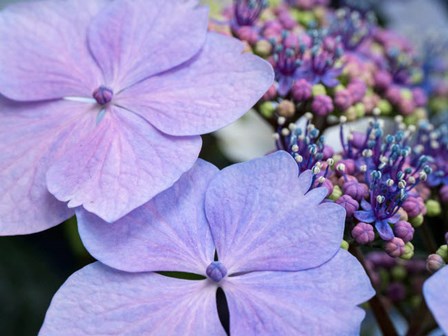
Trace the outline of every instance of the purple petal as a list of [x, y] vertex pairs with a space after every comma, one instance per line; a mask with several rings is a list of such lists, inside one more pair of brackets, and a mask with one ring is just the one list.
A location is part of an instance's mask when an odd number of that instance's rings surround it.
[[361, 201], [361, 205], [362, 209], [366, 210], [367, 211], [373, 210], [372, 209], [372, 207], [370, 203], [363, 198]]
[[290, 76], [282, 76], [279, 81], [278, 84], [278, 94], [281, 96], [286, 96], [289, 92], [290, 91], [294, 81], [294, 78]]
[[88, 129], [85, 125], [92, 113], [90, 105], [66, 101], [62, 101], [43, 103], [16, 103], [0, 97], [0, 229], [0, 235], [28, 234], [44, 230], [56, 225], [72, 216], [74, 212], [48, 192], [45, 180], [45, 175], [49, 165], [56, 160], [59, 152], [64, 152], [67, 148], [64, 138], [68, 134], [75, 131], [81, 134]]
[[339, 84], [339, 80], [336, 78], [342, 73], [342, 69], [335, 69], [327, 72], [325, 74], [321, 79], [322, 83], [329, 87], [333, 87]]
[[198, 52], [204, 43], [207, 34], [208, 12], [206, 8], [198, 7], [196, 1], [161, 0], [150, 1], [146, 0], [118, 0], [110, 3], [108, 7], [97, 16], [90, 28], [88, 38], [90, 47], [94, 56], [104, 73], [107, 85], [119, 91], [153, 75], [161, 73], [189, 60]]
[[360, 221], [367, 223], [371, 223], [375, 222], [376, 218], [372, 210], [366, 211], [358, 210], [360, 211], [355, 211], [354, 216], [354, 217]]
[[394, 234], [392, 229], [387, 220], [384, 220], [380, 221], [376, 221], [375, 223], [375, 227], [379, 234], [379, 235], [383, 240], [388, 241], [394, 238]]
[[133, 272], [150, 271], [181, 271], [205, 275], [206, 268], [213, 261], [215, 249], [208, 224], [205, 215], [204, 206], [205, 190], [210, 180], [219, 171], [216, 167], [202, 160], [198, 160], [194, 167], [186, 173], [169, 189], [158, 195], [149, 202], [132, 212], [115, 223], [108, 223], [82, 209], [77, 210], [79, 229], [82, 240], [88, 250], [95, 258], [108, 265], [117, 269]]
[[225, 265], [229, 273], [243, 272], [259, 270], [299, 270], [320, 265], [332, 257], [339, 248], [344, 226], [345, 212], [342, 207], [330, 203], [320, 204], [315, 198], [305, 196], [302, 191], [303, 183], [297, 178], [298, 170], [295, 160], [288, 153], [280, 151], [260, 159], [234, 165], [225, 169], [211, 182], [206, 194], [206, 212], [220, 261]]
[[50, 168], [47, 174], [47, 183], [49, 191], [59, 200], [67, 202], [69, 207], [77, 207], [82, 205], [87, 211], [92, 212], [108, 222], [114, 222], [169, 187], [187, 170], [193, 165], [198, 155], [201, 145], [201, 137], [173, 137], [165, 135], [155, 129], [143, 119], [129, 112], [117, 107], [113, 107], [105, 113], [103, 120], [84, 138], [74, 135], [74, 144]]
[[398, 213], [394, 215], [387, 220], [389, 223], [393, 224], [397, 223], [400, 219], [401, 218], [400, 213], [399, 215]]
[[444, 268], [438, 271], [427, 280], [424, 284], [423, 289], [423, 293], [427, 304], [437, 322], [445, 334], [448, 334], [448, 311], [447, 307], [448, 297], [448, 266], [445, 266]]
[[114, 270], [97, 262], [87, 266], [74, 274], [68, 279], [55, 295], [47, 312], [44, 323], [40, 331], [39, 335], [147, 335], [151, 334], [164, 335], [225, 335], [217, 314], [215, 294], [217, 289], [207, 281], [191, 281], [171, 278], [153, 273], [127, 273]]
[[86, 42], [86, 34], [87, 28], [93, 17], [108, 1], [102, 0], [89, 1], [69, 0], [64, 2], [50, 1], [42, 1], [31, 3], [23, 3], [12, 5], [3, 10], [0, 15], [0, 34], [2, 41], [0, 45], [0, 92], [12, 99], [25, 101], [53, 99], [68, 96], [91, 96], [92, 92], [100, 83], [101, 73], [90, 54]]
[[150, 78], [126, 90], [116, 98], [118, 103], [140, 115], [163, 132], [174, 135], [192, 135], [201, 134], [213, 131], [230, 123], [240, 117], [252, 107], [271, 85], [273, 81], [273, 74], [272, 67], [266, 62], [250, 53], [243, 53], [243, 46], [241, 42], [229, 37], [209, 32], [205, 45], [200, 54], [190, 61], [170, 71]]
[[226, 278], [223, 287], [229, 305], [230, 317], [230, 334], [235, 335], [359, 335], [360, 324], [364, 317], [364, 311], [356, 306], [367, 300], [374, 295], [373, 289], [365, 272], [357, 260], [346, 251], [340, 250], [333, 259], [319, 267], [298, 272], [255, 272], [233, 277]]

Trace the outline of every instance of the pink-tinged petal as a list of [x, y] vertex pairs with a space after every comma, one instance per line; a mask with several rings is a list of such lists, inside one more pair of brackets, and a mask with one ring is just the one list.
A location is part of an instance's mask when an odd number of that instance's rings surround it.
[[150, 201], [116, 222], [112, 223], [105, 222], [96, 216], [81, 209], [77, 210], [77, 215], [80, 234], [84, 245], [95, 258], [108, 265], [117, 269], [133, 272], [150, 271], [181, 271], [205, 275], [206, 268], [214, 259], [215, 248], [212, 239], [210, 230], [205, 216], [204, 205], [205, 191], [211, 178], [218, 172], [217, 168], [203, 160], [198, 160], [191, 170], [187, 172], [169, 189], [158, 195]]
[[281, 151], [259, 159], [231, 166], [225, 169], [210, 183], [206, 196], [206, 214], [210, 224], [219, 259], [225, 266], [230, 274], [239, 272], [275, 270], [288, 271], [300, 270], [318, 266], [327, 261], [339, 250], [344, 227], [345, 213], [344, 208], [332, 203], [324, 203], [302, 194], [303, 181], [299, 181], [297, 164], [289, 154]]
[[448, 297], [448, 266], [445, 266], [444, 268], [438, 271], [427, 280], [424, 284], [423, 288], [423, 292], [426, 302], [432, 313], [435, 319], [443, 331], [444, 333], [448, 334], [448, 311], [447, 307]]
[[87, 28], [92, 19], [108, 1], [104, 0], [93, 0], [89, 1], [75, 0], [66, 1], [42, 1], [30, 3], [21, 3], [9, 6], [0, 13], [0, 92], [11, 99], [25, 101], [42, 100], [72, 96], [91, 96], [93, 91], [101, 83], [101, 72], [89, 52], [87, 44]]
[[226, 335], [218, 317], [215, 298], [216, 288], [208, 281], [193, 281], [171, 278], [153, 273], [128, 273], [114, 270], [98, 262], [87, 266], [72, 275], [64, 284], [55, 295], [47, 312], [44, 323], [39, 334], [43, 336], [82, 335]]
[[108, 5], [107, 9], [101, 12], [95, 19], [89, 30], [89, 44], [93, 54], [102, 69], [106, 79], [106, 84], [119, 91], [153, 75], [163, 72], [189, 60], [198, 52], [204, 43], [207, 31], [208, 17], [208, 9], [197, 6], [197, 1], [161, 0], [132, 0], [117, 0]]
[[359, 262], [346, 251], [340, 250], [333, 259], [319, 267], [298, 272], [254, 272], [243, 275], [227, 278], [222, 285], [228, 302], [230, 315], [230, 335], [323, 335], [340, 336], [359, 335], [360, 325], [365, 315], [364, 311], [356, 306], [373, 296], [374, 292], [369, 279]]
[[90, 105], [66, 101], [61, 101], [42, 103], [16, 103], [0, 97], [0, 235], [28, 234], [44, 230], [60, 223], [73, 215], [73, 211], [48, 192], [45, 180], [45, 175], [49, 165], [56, 159], [58, 150], [62, 152], [66, 150], [63, 140], [67, 132], [75, 131], [80, 135], [87, 129], [86, 125], [90, 116], [95, 114]]
[[68, 202], [68, 206], [72, 208], [82, 206], [88, 211], [94, 213], [108, 222], [114, 222], [169, 187], [186, 171], [192, 167], [199, 153], [201, 145], [201, 137], [173, 137], [165, 135], [157, 130], [143, 119], [123, 109], [113, 106], [108, 110], [92, 132], [83, 138], [74, 135], [73, 145], [55, 162], [50, 167], [47, 174], [47, 185], [50, 192], [57, 198], [62, 201]]
[[117, 98], [118, 103], [137, 113], [149, 121], [156, 127], [167, 134], [178, 135], [192, 135], [201, 134], [213, 131], [234, 121], [248, 111], [261, 97], [271, 85], [273, 81], [273, 71], [271, 66], [260, 58], [249, 53], [243, 53], [243, 46], [241, 42], [229, 37], [213, 33], [209, 33], [204, 47], [200, 53], [190, 61], [172, 70], [150, 78], [122, 92]]

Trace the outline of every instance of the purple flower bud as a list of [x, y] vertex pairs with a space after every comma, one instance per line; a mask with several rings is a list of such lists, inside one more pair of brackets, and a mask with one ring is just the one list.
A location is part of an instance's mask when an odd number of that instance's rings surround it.
[[263, 36], [268, 40], [272, 38], [274, 39], [278, 39], [281, 35], [283, 30], [283, 26], [276, 20], [271, 20], [273, 21], [268, 21], [265, 25], [262, 32]]
[[243, 41], [247, 41], [249, 44], [253, 45], [259, 40], [259, 36], [257, 30], [250, 26], [243, 26], [236, 28], [234, 33], [239, 39]]
[[426, 263], [426, 267], [429, 272], [435, 272], [445, 266], [445, 263], [443, 259], [440, 255], [436, 254], [430, 254], [427, 259]]
[[407, 213], [410, 219], [416, 217], [424, 212], [424, 203], [417, 198], [415, 197], [410, 197], [405, 200], [405, 201], [402, 206], [402, 207]]
[[427, 101], [427, 97], [425, 92], [420, 88], [414, 88], [412, 91], [413, 98], [414, 104], [418, 107], [422, 107], [426, 105]]
[[392, 82], [392, 77], [389, 72], [385, 71], [379, 71], [374, 75], [375, 87], [381, 90], [386, 90]]
[[[344, 159], [339, 161], [338, 160], [338, 164], [342, 164], [341, 163], [345, 165], [345, 170], [343, 171], [347, 174], [352, 175], [355, 173], [356, 168], [356, 164], [354, 160], [352, 159]], [[352, 177], [354, 178], [349, 180], [352, 180], [357, 181], [356, 178]]]
[[360, 183], [356, 181], [347, 181], [343, 186], [343, 192], [348, 195], [352, 197], [354, 199], [359, 202], [365, 197], [366, 197], [368, 193], [368, 188], [366, 184]]
[[398, 102], [398, 107], [403, 115], [408, 116], [406, 115], [411, 115], [414, 111], [416, 107], [413, 101], [411, 100], [405, 99], [401, 99], [399, 103]]
[[292, 17], [289, 11], [285, 8], [280, 10], [277, 16], [280, 22], [286, 30], [291, 30], [297, 25], [297, 21]]
[[414, 229], [410, 223], [406, 221], [401, 220], [395, 224], [394, 227], [394, 232], [396, 236], [400, 238], [406, 243], [412, 240], [413, 238], [414, 233]]
[[448, 185], [444, 185], [440, 190], [439, 192], [440, 198], [443, 203], [448, 203]]
[[355, 239], [358, 244], [364, 245], [373, 242], [373, 241], [375, 237], [375, 233], [372, 225], [362, 222], [360, 222], [353, 228], [351, 233], [353, 238]]
[[343, 89], [336, 92], [334, 100], [335, 106], [342, 110], [345, 110], [352, 105], [352, 99], [351, 95], [349, 91], [345, 89]]
[[404, 242], [401, 238], [395, 237], [393, 239], [386, 242], [384, 246], [385, 252], [390, 256], [396, 258], [396, 257], [400, 257], [405, 251], [405, 244]]
[[388, 286], [387, 291], [387, 297], [393, 302], [398, 302], [404, 300], [406, 296], [406, 289], [402, 283], [397, 282], [393, 282]]
[[316, 178], [315, 187], [325, 187], [328, 191], [328, 195], [331, 195], [333, 192], [334, 187], [332, 183], [329, 179], [326, 179], [321, 183], [320, 184]]
[[359, 102], [363, 99], [366, 93], [367, 89], [366, 84], [362, 81], [358, 80], [354, 80], [356, 81], [352, 81], [347, 87], [348, 92], [349, 91], [352, 98], [352, 102], [354, 103]]
[[326, 116], [333, 111], [334, 107], [333, 108], [333, 103], [330, 97], [326, 95], [317, 95], [314, 99], [311, 106], [312, 111], [317, 115], [322, 117]]
[[227, 270], [223, 264], [218, 261], [214, 261], [207, 267], [206, 272], [207, 276], [212, 280], [216, 282], [220, 282], [227, 274]]
[[386, 91], [386, 97], [391, 103], [396, 105], [399, 104], [402, 99], [401, 93], [399, 88], [395, 86], [391, 87]]
[[348, 217], [352, 217], [355, 211], [358, 210], [359, 206], [359, 203], [351, 197], [348, 195], [344, 195], [335, 201], [335, 202], [345, 208], [347, 216]]
[[371, 261], [376, 267], [380, 267], [384, 268], [389, 269], [395, 266], [396, 264], [396, 260], [385, 253], [383, 252], [372, 252], [367, 255], [367, 260]]
[[101, 86], [95, 90], [92, 95], [93, 97], [99, 105], [105, 105], [111, 101], [113, 97], [113, 90], [105, 86]]
[[310, 83], [304, 79], [298, 79], [293, 85], [291, 93], [295, 101], [301, 102], [307, 100], [311, 97], [312, 93], [312, 87]]

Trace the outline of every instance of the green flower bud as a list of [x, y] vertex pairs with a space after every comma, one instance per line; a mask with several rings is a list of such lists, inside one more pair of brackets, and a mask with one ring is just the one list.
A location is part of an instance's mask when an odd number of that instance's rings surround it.
[[414, 253], [414, 247], [412, 243], [411, 242], [407, 242], [409, 243], [406, 243], [404, 248], [404, 252], [400, 257], [400, 258], [405, 260], [409, 260], [413, 257]]
[[427, 216], [432, 217], [433, 217], [437, 216], [441, 214], [441, 206], [439, 202], [435, 200], [428, 200], [425, 205], [426, 205], [427, 211]]
[[445, 262], [448, 262], [448, 245], [443, 245], [439, 247], [439, 248], [436, 252], [436, 254], [442, 257]]
[[359, 103], [356, 104], [355, 107], [356, 114], [358, 118], [362, 118], [365, 114], [365, 106], [364, 104], [359, 102]]
[[377, 106], [381, 111], [383, 115], [390, 115], [392, 111], [392, 106], [389, 102], [389, 101], [383, 99], [379, 101]]
[[254, 53], [262, 57], [266, 57], [269, 56], [272, 50], [272, 45], [266, 40], [261, 40], [257, 42], [254, 48]]
[[345, 250], [348, 250], [349, 246], [349, 243], [347, 241], [343, 240], [342, 241], [340, 247]]
[[393, 267], [391, 271], [392, 278], [397, 281], [399, 281], [404, 280], [407, 276], [407, 272], [405, 267], [401, 265], [396, 265], [398, 266]]
[[312, 92], [313, 96], [324, 95], [328, 94], [327, 93], [325, 87], [321, 84], [314, 84], [312, 88]]
[[270, 102], [263, 102], [259, 107], [260, 113], [266, 118], [272, 118], [276, 109], [276, 107], [274, 103]]
[[336, 185], [337, 186], [334, 186], [332, 194], [329, 197], [330, 199], [334, 201], [338, 199], [342, 196], [342, 191], [340, 187]]
[[422, 216], [421, 214], [417, 216], [410, 219], [409, 221], [412, 225], [412, 226], [416, 228], [421, 226], [423, 224], [424, 220], [423, 214]]

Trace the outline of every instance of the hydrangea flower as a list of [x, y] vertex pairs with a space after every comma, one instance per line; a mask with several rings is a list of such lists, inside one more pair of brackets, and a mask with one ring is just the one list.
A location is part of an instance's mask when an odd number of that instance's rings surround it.
[[197, 6], [196, 1], [159, 0], [115, 0], [70, 0], [15, 4], [0, 13], [0, 33], [2, 40], [0, 47], [0, 235], [36, 232], [54, 226], [73, 214], [72, 208], [81, 206], [109, 222], [115, 221], [169, 187], [194, 164], [201, 147], [201, 134], [213, 131], [237, 119], [257, 101], [273, 82], [273, 72], [269, 64], [251, 54], [242, 54], [243, 44], [231, 38], [207, 32], [208, 10]]
[[[371, 297], [373, 290], [365, 272], [355, 258], [340, 248], [344, 226], [344, 209], [333, 203], [322, 203], [327, 191], [322, 188], [309, 190], [312, 178], [310, 170], [299, 176], [297, 165], [291, 156], [282, 150], [263, 158], [228, 167], [220, 172], [211, 164], [200, 161], [171, 188], [115, 223], [110, 224], [81, 208], [77, 210], [81, 236], [88, 249], [99, 261], [73, 274], [54, 297], [41, 330], [41, 335], [64, 334], [146, 334], [150, 332], [166, 335], [178, 334], [193, 335], [226, 335], [218, 317], [216, 302], [216, 291], [219, 286], [225, 291], [230, 317], [230, 335], [282, 334], [357, 335], [365, 312], [356, 306]], [[187, 280], [164, 276], [153, 271], [178, 271], [203, 275], [202, 280]]]
[[447, 290], [448, 282], [448, 266], [445, 266], [444, 268], [438, 271], [428, 279], [425, 283], [423, 287], [423, 293], [427, 304], [444, 333], [448, 333], [448, 311], [446, 308], [446, 303], [448, 299], [448, 294]]

